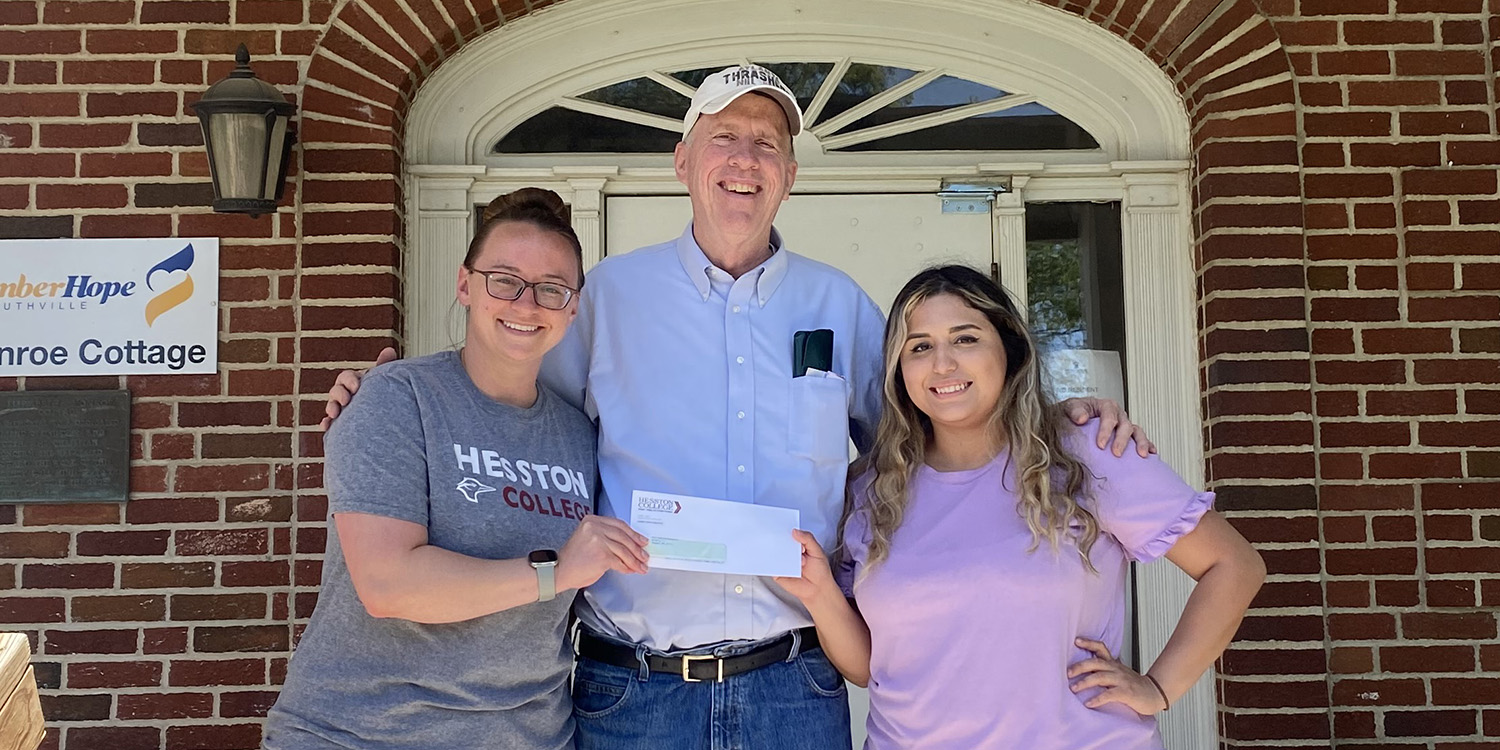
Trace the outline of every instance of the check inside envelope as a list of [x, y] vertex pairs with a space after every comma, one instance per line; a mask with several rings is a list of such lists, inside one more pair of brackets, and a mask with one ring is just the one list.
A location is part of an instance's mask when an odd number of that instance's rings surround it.
[[726, 544], [720, 543], [659, 537], [651, 537], [646, 550], [654, 558], [665, 558], [688, 561], [723, 563], [727, 560], [728, 548]]

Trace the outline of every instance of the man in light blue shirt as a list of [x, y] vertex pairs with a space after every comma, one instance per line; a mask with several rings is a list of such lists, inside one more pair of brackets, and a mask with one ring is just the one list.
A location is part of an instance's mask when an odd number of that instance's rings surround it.
[[[543, 363], [541, 381], [598, 420], [601, 487], [597, 513], [628, 519], [631, 494], [638, 489], [798, 509], [802, 524], [828, 551], [836, 544], [850, 439], [863, 451], [873, 438], [881, 400], [883, 319], [877, 306], [846, 273], [788, 251], [771, 223], [797, 176], [792, 140], [803, 124], [794, 96], [772, 72], [754, 65], [728, 68], [707, 78], [691, 102], [673, 164], [692, 201], [693, 221], [675, 240], [607, 258], [589, 272], [572, 330]], [[769, 578], [657, 570], [643, 576], [608, 573], [579, 599], [580, 635], [573, 693], [579, 750], [812, 749], [849, 748], [849, 717], [844, 681], [818, 647], [812, 619], [800, 602]], [[799, 331], [832, 330], [831, 378], [793, 373], [793, 338]]]

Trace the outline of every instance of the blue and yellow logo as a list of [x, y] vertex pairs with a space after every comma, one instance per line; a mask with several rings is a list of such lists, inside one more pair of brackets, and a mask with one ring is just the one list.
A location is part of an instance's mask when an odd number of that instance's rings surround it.
[[167, 274], [170, 281], [171, 274], [180, 271], [184, 273], [181, 281], [162, 290], [147, 302], [145, 309], [145, 319], [148, 326], [152, 326], [157, 318], [191, 298], [194, 288], [192, 277], [189, 271], [194, 261], [194, 252], [192, 244], [188, 244], [181, 250], [152, 267], [146, 274], [145, 281], [149, 290], [157, 291], [152, 281], [158, 273]]

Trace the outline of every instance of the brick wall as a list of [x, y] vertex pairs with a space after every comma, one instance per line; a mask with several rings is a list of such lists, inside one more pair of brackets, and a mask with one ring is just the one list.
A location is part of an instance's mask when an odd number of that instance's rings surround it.
[[[1220, 671], [1221, 728], [1226, 746], [1474, 748], [1500, 741], [1500, 550], [1500, 208], [1496, 98], [1500, 0], [1048, 0], [1117, 34], [1155, 61], [1178, 86], [1192, 120], [1206, 470], [1223, 509], [1266, 556], [1271, 577]], [[0, 506], [0, 626], [32, 635], [52, 748], [253, 748], [296, 634], [314, 603], [324, 534], [317, 423], [322, 393], [341, 366], [365, 362], [399, 334], [402, 122], [416, 87], [464, 43], [541, 3], [483, 0], [108, 0], [89, 2], [0, 1], [0, 237], [222, 236], [220, 374], [205, 376], [0, 380], [0, 389], [129, 388], [134, 394], [132, 502], [122, 505]], [[261, 219], [211, 214], [201, 138], [185, 106], [232, 67], [232, 48], [247, 43], [255, 70], [301, 104], [301, 144], [284, 209]]]

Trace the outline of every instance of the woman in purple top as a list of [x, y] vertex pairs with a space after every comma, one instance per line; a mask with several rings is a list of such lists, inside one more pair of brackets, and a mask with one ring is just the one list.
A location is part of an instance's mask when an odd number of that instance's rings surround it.
[[[856, 463], [836, 574], [811, 536], [797, 531], [804, 550], [802, 578], [777, 579], [810, 609], [825, 651], [849, 680], [871, 688], [867, 749], [1161, 749], [1154, 716], [1184, 694], [1227, 646], [1265, 574], [1260, 555], [1211, 507], [1214, 494], [1195, 491], [1156, 457], [1117, 456], [1096, 446], [1097, 421], [1076, 428], [1048, 404], [1034, 342], [1008, 296], [984, 274], [959, 265], [922, 271], [898, 294], [886, 327], [884, 409], [874, 448]], [[1125, 626], [1124, 594], [1129, 561], [1147, 562], [1165, 556], [1199, 582], [1168, 644], [1146, 673], [1137, 673], [1117, 659]]]

